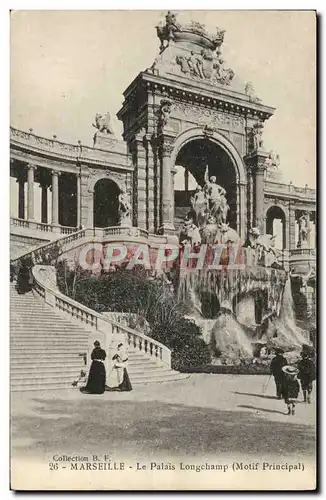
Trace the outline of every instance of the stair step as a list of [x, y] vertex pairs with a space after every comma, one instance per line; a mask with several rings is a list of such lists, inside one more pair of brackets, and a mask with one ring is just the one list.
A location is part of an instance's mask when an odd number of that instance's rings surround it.
[[[70, 374], [68, 374], [68, 381], [64, 374], [62, 376], [44, 377], [36, 379], [36, 380], [31, 377], [26, 378], [16, 383], [16, 380], [11, 377], [11, 388], [19, 387], [23, 390], [26, 386], [30, 386], [34, 390], [46, 390], [49, 385], [58, 385], [62, 387], [70, 387], [75, 377], [73, 377], [69, 381]], [[173, 372], [172, 369], [170, 374], [165, 374], [161, 376], [134, 377], [131, 381], [132, 385], [143, 384], [172, 381], [180, 380], [189, 377], [189, 374], [181, 374], [177, 372]]]
[[[44, 358], [45, 355], [48, 354], [50, 358], [54, 355], [57, 355], [61, 357], [65, 357], [73, 355], [77, 355], [86, 352], [86, 347], [79, 346], [75, 348], [65, 348], [65, 352], [63, 354], [62, 349], [55, 348], [54, 350], [50, 345], [46, 350], [43, 345], [43, 348], [35, 350], [34, 347], [28, 350], [24, 348], [24, 355], [25, 359], [28, 356], [34, 358], [40, 357]], [[22, 348], [16, 346], [10, 348], [11, 356], [22, 353]], [[17, 355], [16, 358], [17, 360]]]
[[[81, 369], [86, 370], [83, 358], [78, 354], [83, 354], [89, 349], [89, 338], [93, 333], [92, 325], [85, 324], [80, 326], [65, 315], [48, 305], [36, 294], [32, 292], [19, 296], [11, 284], [10, 299], [11, 313], [10, 317], [11, 335], [10, 349], [11, 391], [36, 391], [68, 389], [72, 389], [71, 383], [78, 377]], [[138, 348], [130, 345], [128, 354], [129, 358], [128, 369], [133, 385], [158, 383], [181, 380], [184, 376], [162, 365], [159, 359], [141, 352]]]
[[[17, 372], [21, 370], [31, 370], [33, 371], [39, 369], [49, 369], [53, 370], [58, 369], [62, 369], [63, 365], [62, 360], [58, 360], [57, 362], [53, 361], [47, 361], [41, 360], [38, 362], [33, 363], [29, 362], [23, 362], [19, 360], [11, 360], [10, 365], [11, 370], [16, 370]], [[64, 363], [64, 369], [80, 367], [81, 365], [85, 367], [85, 366], [81, 357], [76, 360], [72, 359]]]

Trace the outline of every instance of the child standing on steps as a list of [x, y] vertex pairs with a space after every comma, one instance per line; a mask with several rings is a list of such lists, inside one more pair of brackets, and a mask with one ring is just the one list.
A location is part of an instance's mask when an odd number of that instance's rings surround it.
[[293, 366], [288, 365], [281, 368], [284, 373], [283, 384], [283, 394], [284, 400], [287, 405], [288, 411], [288, 415], [295, 415], [295, 405], [296, 405], [300, 389], [299, 383], [297, 379], [297, 376], [299, 372], [297, 368]]

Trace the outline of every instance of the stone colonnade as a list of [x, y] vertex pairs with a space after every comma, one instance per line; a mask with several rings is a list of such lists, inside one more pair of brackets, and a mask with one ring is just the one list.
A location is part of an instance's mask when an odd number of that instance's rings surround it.
[[[65, 173], [54, 169], [51, 170], [34, 164], [24, 164], [21, 166], [16, 162], [17, 169], [15, 174], [18, 184], [18, 218], [33, 221], [40, 222], [44, 224], [50, 224], [54, 226], [65, 225], [68, 224], [60, 224], [60, 215], [69, 209], [60, 210], [60, 196], [64, 193], [60, 193], [59, 182], [60, 176]], [[81, 221], [80, 217], [81, 211], [81, 178], [79, 174], [66, 173], [71, 177], [76, 179], [76, 200], [71, 208], [74, 213], [75, 223], [72, 227], [80, 227]], [[41, 201], [40, 214], [36, 213], [34, 188], [36, 181], [36, 173], [38, 178], [37, 181], [41, 188]], [[49, 204], [48, 193], [49, 186], [52, 193], [51, 200], [51, 221], [48, 220], [48, 208]], [[27, 206], [25, 202], [25, 183], [27, 180]], [[36, 221], [37, 217], [41, 220]]]

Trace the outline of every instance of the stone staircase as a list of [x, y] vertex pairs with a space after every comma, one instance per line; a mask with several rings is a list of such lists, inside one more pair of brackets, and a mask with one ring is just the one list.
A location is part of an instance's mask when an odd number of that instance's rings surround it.
[[[11, 283], [10, 293], [11, 303], [10, 307], [11, 315], [10, 355], [11, 391], [58, 389], [63, 388], [71, 388], [72, 381], [77, 379], [81, 369], [85, 369], [83, 354], [86, 353], [90, 331], [70, 321], [47, 304], [33, 291], [23, 295], [19, 295]], [[186, 376], [163, 366], [158, 366], [155, 361], [148, 358], [143, 354], [130, 346], [128, 350], [129, 358], [128, 370], [133, 385], [138, 384], [156, 383], [180, 380]]]

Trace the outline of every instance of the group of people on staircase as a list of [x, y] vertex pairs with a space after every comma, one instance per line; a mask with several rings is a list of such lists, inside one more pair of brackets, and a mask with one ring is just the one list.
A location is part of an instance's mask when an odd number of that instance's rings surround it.
[[[80, 388], [81, 393], [94, 394], [102, 394], [106, 391], [131, 391], [132, 387], [127, 369], [128, 355], [122, 343], [118, 344], [116, 352], [112, 358], [113, 364], [111, 371], [107, 377], [105, 366], [106, 354], [105, 350], [101, 346], [99, 341], [94, 341], [94, 348], [91, 354], [91, 358], [92, 362], [90, 368], [86, 385]], [[73, 383], [73, 385], [77, 385], [77, 383]]]

